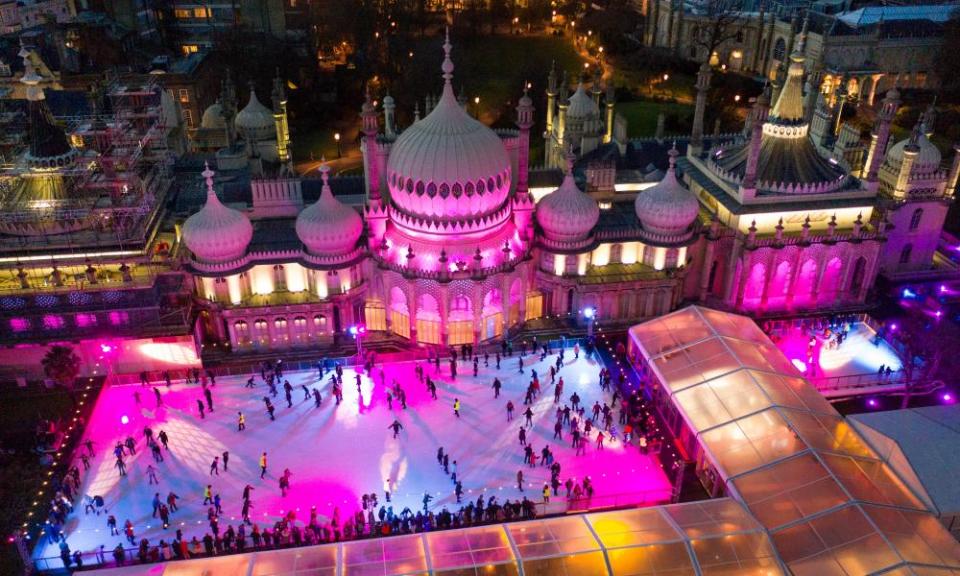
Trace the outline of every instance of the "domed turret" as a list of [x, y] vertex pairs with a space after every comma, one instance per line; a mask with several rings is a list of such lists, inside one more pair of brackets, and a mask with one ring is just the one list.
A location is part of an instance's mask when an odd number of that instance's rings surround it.
[[567, 171], [560, 187], [543, 198], [536, 207], [536, 218], [548, 239], [559, 241], [572, 242], [587, 239], [599, 218], [599, 206], [590, 196], [580, 191], [575, 182], [572, 169], [573, 155], [567, 157]]
[[574, 93], [569, 99], [569, 106], [567, 110], [567, 119], [585, 118], [589, 116], [598, 116], [600, 112], [598, 107], [594, 100], [586, 92], [581, 82]]
[[353, 249], [363, 230], [363, 224], [360, 215], [353, 209], [337, 200], [333, 195], [328, 182], [330, 168], [325, 162], [321, 167], [323, 184], [320, 197], [316, 202], [302, 211], [297, 218], [295, 227], [297, 235], [311, 254], [319, 256], [334, 256], [346, 253]]
[[511, 183], [511, 163], [501, 139], [488, 127], [468, 115], [458, 103], [451, 84], [454, 66], [450, 58], [451, 45], [448, 38], [444, 45], [445, 57], [442, 68], [445, 83], [440, 101], [426, 117], [414, 123], [401, 133], [392, 147], [387, 166], [387, 180], [393, 205], [401, 211], [413, 216], [432, 220], [473, 218], [491, 213], [501, 208], [507, 201]]
[[192, 253], [197, 261], [210, 264], [230, 262], [243, 256], [252, 237], [253, 229], [249, 219], [241, 212], [223, 205], [219, 200], [215, 191], [213, 181], [214, 172], [207, 166], [202, 174], [206, 180], [207, 192], [207, 199], [203, 208], [188, 218], [183, 226], [182, 233], [183, 242]]
[[[938, 148], [930, 141], [929, 137], [932, 133], [932, 123], [923, 115], [918, 122], [919, 126], [919, 133], [916, 139], [916, 145], [920, 148], [912, 167], [911, 174], [922, 174], [937, 171], [940, 167], [942, 157]], [[910, 144], [911, 136], [898, 142], [891, 147], [886, 156], [887, 163], [894, 168], [898, 168], [903, 162], [905, 148]]]
[[201, 128], [206, 129], [226, 129], [226, 122], [224, 117], [222, 105], [219, 100], [207, 108], [206, 108], [202, 115], [201, 124]]
[[249, 103], [237, 114], [235, 121], [235, 128], [249, 141], [256, 141], [265, 140], [275, 137], [275, 125], [272, 111], [261, 103], [258, 99], [255, 91], [251, 83]]
[[669, 167], [663, 179], [653, 187], [639, 193], [635, 201], [635, 211], [644, 231], [659, 236], [678, 236], [686, 232], [697, 217], [699, 209], [699, 203], [695, 195], [677, 181], [675, 164], [678, 153], [674, 147], [669, 153]]

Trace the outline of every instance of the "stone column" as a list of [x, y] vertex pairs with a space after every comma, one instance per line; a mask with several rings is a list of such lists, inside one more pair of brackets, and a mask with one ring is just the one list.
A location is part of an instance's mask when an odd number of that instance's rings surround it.
[[740, 310], [742, 309], [746, 286], [748, 280], [752, 272], [752, 256], [746, 256], [741, 259], [741, 271], [735, 297], [735, 309]]
[[234, 320], [230, 319], [232, 320], [227, 320], [227, 329], [229, 336], [229, 341], [231, 349], [235, 349], [239, 347], [239, 345], [234, 325]]
[[765, 268], [764, 281], [759, 310], [762, 312], [766, 311], [768, 301], [770, 282], [774, 275], [773, 264], [772, 265], [773, 258], [771, 257]]
[[706, 300], [710, 287], [710, 271], [713, 265], [716, 240], [710, 240], [708, 237], [706, 246], [700, 280], [700, 292], [697, 299], [702, 302]]
[[[836, 306], [840, 305], [845, 298], [848, 284], [851, 280], [851, 276], [853, 265], [855, 258], [851, 253], [851, 247], [848, 245], [845, 257], [842, 259], [843, 269], [840, 282], [834, 300], [834, 305]], [[864, 272], [866, 276], [866, 268]]]

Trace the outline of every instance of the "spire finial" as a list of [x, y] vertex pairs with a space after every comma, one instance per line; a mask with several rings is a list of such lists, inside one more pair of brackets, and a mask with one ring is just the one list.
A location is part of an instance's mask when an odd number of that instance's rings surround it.
[[207, 191], [207, 200], [210, 201], [211, 199], [218, 200], [214, 186], [214, 179], [215, 172], [209, 167], [209, 163], [205, 160], [205, 169], [201, 174], [205, 179]]
[[675, 171], [676, 160], [679, 155], [676, 145], [676, 141], [674, 140], [672, 147], [668, 152], [669, 162], [669, 169], [671, 172]]
[[450, 42], [449, 27], [448, 25], [445, 34], [445, 40], [443, 45], [444, 55], [444, 60], [441, 68], [443, 73], [442, 77], [444, 78], [446, 85], [450, 85], [453, 77], [454, 65], [451, 59], [451, 54], [452, 46]]
[[321, 160], [321, 165], [319, 171], [321, 172], [322, 184], [321, 194], [324, 195], [332, 194], [329, 184], [329, 174], [331, 170], [324, 155]]

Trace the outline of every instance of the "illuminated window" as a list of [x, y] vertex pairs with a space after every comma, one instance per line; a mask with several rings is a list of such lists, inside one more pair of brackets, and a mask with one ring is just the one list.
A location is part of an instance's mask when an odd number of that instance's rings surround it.
[[306, 318], [304, 317], [296, 317], [294, 320], [294, 325], [297, 330], [300, 330], [306, 327]]
[[58, 315], [44, 315], [43, 318], [43, 324], [44, 328], [49, 329], [61, 329], [64, 325], [64, 321], [62, 317]]
[[285, 318], [277, 318], [275, 321], [275, 327], [279, 330], [286, 330], [287, 326], [287, 322]]
[[176, 18], [181, 19], [187, 19], [192, 18], [192, 11], [188, 9], [175, 9], [174, 13]]
[[209, 8], [205, 7], [195, 7], [193, 10], [194, 17], [199, 18], [209, 18], [211, 15]]
[[190, 103], [190, 95], [188, 89], [182, 88], [178, 90], [179, 101], [182, 103]]
[[188, 45], [181, 45], [181, 49], [184, 55], [188, 55], [199, 52], [199, 46], [194, 44]]
[[314, 317], [314, 322], [315, 326], [322, 329], [326, 327], [327, 323], [327, 319], [325, 315], [318, 315]]
[[30, 327], [30, 323], [29, 319], [25, 318], [14, 318], [10, 320], [10, 325], [13, 332], [20, 332], [28, 330]]

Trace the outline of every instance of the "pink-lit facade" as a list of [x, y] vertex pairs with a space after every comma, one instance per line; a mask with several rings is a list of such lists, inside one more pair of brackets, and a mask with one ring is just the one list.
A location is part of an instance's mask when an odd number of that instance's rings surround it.
[[[186, 241], [202, 315], [197, 336], [203, 342], [229, 345], [233, 351], [295, 348], [327, 343], [356, 323], [414, 344], [453, 345], [491, 341], [524, 322], [545, 317], [578, 319], [583, 308], [593, 307], [603, 321], [627, 323], [668, 313], [684, 302], [696, 301], [757, 315], [850, 308], [863, 305], [878, 275], [931, 268], [935, 246], [922, 245], [906, 264], [890, 254], [912, 238], [937, 237], [956, 182], [957, 164], [946, 170], [924, 136], [887, 146], [898, 95], [894, 91], [885, 99], [866, 161], [855, 163], [821, 149], [811, 136], [823, 131], [822, 118], [809, 119], [804, 89], [803, 42], [799, 42], [784, 86], [758, 100], [743, 135], [714, 139], [707, 149], [682, 140], [686, 153], [661, 147], [668, 164], [656, 181], [604, 189], [603, 182], [623, 181], [609, 164], [595, 163], [590, 155], [626, 145], [614, 136], [597, 150], [567, 141], [562, 182], [547, 189], [529, 182], [557, 169], [532, 167], [529, 151], [535, 106], [526, 93], [518, 101], [514, 130], [491, 130], [470, 116], [454, 96], [449, 42], [443, 64], [444, 92], [427, 107], [425, 116], [402, 130], [394, 124], [395, 99], [384, 96], [382, 117], [369, 93], [361, 109], [364, 174], [362, 186], [347, 191], [348, 179], [321, 174], [322, 192], [314, 205], [304, 208], [308, 180], [258, 177], [251, 182], [250, 205], [236, 205], [237, 214], [251, 219], [255, 232], [242, 256], [213, 260]], [[560, 103], [554, 77], [548, 89], [548, 108], [561, 105], [565, 123], [572, 108], [592, 113], [598, 135], [607, 130], [595, 104], [603, 89], [582, 87]], [[888, 225], [907, 214], [913, 219], [922, 202], [925, 215], [918, 225]], [[214, 244], [233, 233], [203, 223]], [[611, 96], [607, 123], [624, 122], [614, 115]], [[291, 238], [286, 245], [273, 240], [285, 233]]]
[[[680, 215], [680, 223], [669, 230], [645, 229], [631, 202], [619, 206], [630, 224], [625, 229], [600, 230], [601, 211], [595, 198], [581, 191], [569, 166], [563, 185], [536, 203], [530, 189], [530, 137], [535, 123], [533, 102], [526, 93], [517, 101], [515, 130], [492, 130], [467, 114], [452, 90], [453, 63], [448, 42], [443, 67], [444, 89], [423, 117], [401, 131], [393, 123], [393, 97], [385, 97], [383, 124], [369, 94], [361, 109], [365, 179], [361, 196], [322, 194], [315, 205], [304, 208], [304, 180], [253, 179], [250, 209], [245, 212], [254, 224], [253, 240], [241, 258], [204, 250], [245, 227], [223, 212], [216, 198], [184, 224], [184, 231], [202, 230], [203, 238], [184, 237], [200, 306], [204, 309], [198, 335], [205, 342], [228, 343], [234, 351], [293, 348], [326, 343], [353, 324], [364, 323], [368, 331], [387, 332], [414, 344], [451, 345], [485, 342], [503, 336], [509, 328], [546, 316], [573, 316], [584, 307], [596, 307], [602, 316], [624, 320], [662, 314], [674, 308], [683, 298], [687, 259], [699, 241], [696, 204]], [[297, 237], [290, 250], [262, 250], [261, 228], [295, 228]], [[330, 177], [323, 168], [323, 190], [338, 189], [345, 180]], [[652, 206], [662, 219], [672, 212]], [[675, 191], [668, 190], [662, 202], [669, 203]]]

